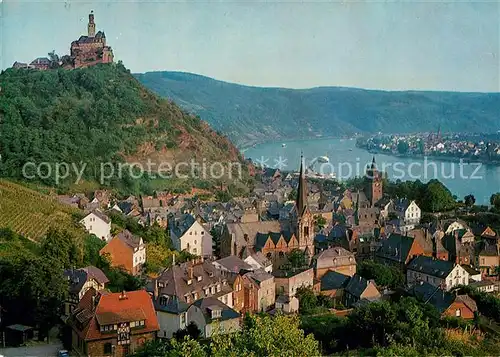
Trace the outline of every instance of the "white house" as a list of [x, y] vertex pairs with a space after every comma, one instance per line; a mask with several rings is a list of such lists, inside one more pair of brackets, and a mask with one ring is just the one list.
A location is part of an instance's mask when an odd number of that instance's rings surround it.
[[85, 229], [90, 233], [95, 235], [101, 239], [107, 242], [111, 239], [111, 221], [108, 216], [107, 216], [102, 212], [96, 209], [90, 213], [79, 222], [84, 225]]
[[253, 270], [263, 269], [266, 273], [271, 273], [273, 268], [272, 263], [267, 257], [265, 257], [263, 253], [259, 251], [260, 252], [253, 253], [247, 256], [243, 261], [251, 266], [252, 266]]
[[441, 260], [437, 260], [430, 257], [422, 256], [418, 256], [411, 261], [407, 267], [407, 282], [410, 286], [417, 282], [422, 281], [426, 282], [436, 287], [440, 287], [444, 290], [448, 291], [452, 288], [459, 285], [469, 285], [469, 274], [462, 266], [453, 262]]
[[185, 250], [192, 254], [205, 257], [212, 257], [212, 237], [209, 231], [192, 216], [188, 214], [184, 214], [173, 222], [170, 227], [170, 231], [173, 247], [179, 251]]
[[469, 230], [469, 229], [468, 225], [464, 222], [460, 220], [456, 220], [452, 222], [451, 222], [446, 229], [445, 232], [446, 235], [449, 235], [458, 230]]

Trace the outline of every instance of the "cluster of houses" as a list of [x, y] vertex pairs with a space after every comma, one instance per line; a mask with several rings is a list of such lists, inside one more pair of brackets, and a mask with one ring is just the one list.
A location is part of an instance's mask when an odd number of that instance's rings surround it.
[[[190, 261], [172, 265], [148, 280], [146, 288], [141, 291], [111, 293], [105, 288], [108, 280], [103, 273], [94, 267], [65, 271], [70, 287], [70, 298], [65, 306], [66, 320], [73, 330], [73, 348], [83, 354], [124, 356], [152, 338], [170, 338], [193, 323], [200, 329], [202, 337], [238, 330], [242, 316], [248, 312], [295, 313], [299, 310], [298, 290], [305, 287], [332, 298], [338, 308], [352, 309], [368, 302], [389, 298], [388, 290], [356, 272], [357, 262], [368, 259], [399, 269], [406, 276], [405, 293], [434, 306], [445, 316], [472, 318], [478, 309], [473, 299], [465, 295], [456, 295], [449, 291], [458, 285], [471, 285], [484, 292], [492, 293], [497, 291], [496, 275], [499, 264], [499, 235], [489, 227], [472, 228], [460, 220], [439, 221], [431, 224], [420, 224], [421, 211], [415, 201], [386, 199], [383, 195], [381, 177], [374, 160], [367, 172], [364, 190], [348, 190], [335, 195], [307, 182], [302, 166], [298, 176], [288, 175], [283, 178], [280, 172], [263, 173], [262, 184], [257, 186], [253, 197], [224, 203], [202, 202], [191, 195], [175, 195], [158, 192], [155, 197], [130, 198], [114, 202], [106, 191], [97, 191], [92, 201], [79, 197], [59, 197], [61, 201], [84, 208], [88, 212], [81, 222], [89, 232], [107, 242], [101, 253], [109, 256], [113, 266], [120, 267], [135, 275], [143, 274], [142, 267], [147, 260], [145, 241], [126, 230], [112, 236], [110, 219], [103, 211], [114, 210], [135, 218], [144, 225], [156, 224], [168, 230], [174, 249], [186, 251], [197, 257]], [[298, 265], [291, 261], [294, 254], [304, 261]], [[290, 202], [290, 193], [296, 191], [296, 198]]]

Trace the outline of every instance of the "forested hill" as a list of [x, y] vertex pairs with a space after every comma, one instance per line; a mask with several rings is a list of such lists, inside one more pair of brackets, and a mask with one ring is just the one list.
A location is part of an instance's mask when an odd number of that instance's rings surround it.
[[21, 69], [8, 69], [0, 74], [0, 156], [0, 177], [21, 178], [23, 165], [27, 162], [70, 163], [87, 163], [86, 177], [92, 177], [102, 162], [133, 161], [154, 157], [156, 161], [165, 160], [171, 163], [194, 157], [221, 161], [236, 160], [240, 159], [239, 153], [227, 138], [220, 136], [203, 121], [181, 109], [175, 104], [154, 94], [139, 83], [122, 64], [99, 65], [84, 69], [68, 70], [61, 69], [44, 71]]
[[487, 132], [500, 130], [500, 94], [407, 91], [403, 92], [394, 92], [337, 87], [322, 87], [300, 90], [251, 87], [228, 83], [189, 73], [173, 72], [149, 72], [135, 75], [144, 85], [161, 95], [170, 98], [187, 110], [197, 114], [214, 128], [226, 134], [238, 144], [242, 144], [257, 140], [265, 140], [271, 138], [312, 138], [318, 135], [331, 136], [341, 136], [356, 133], [375, 133], [379, 131], [390, 133], [434, 131], [440, 126], [442, 131]]

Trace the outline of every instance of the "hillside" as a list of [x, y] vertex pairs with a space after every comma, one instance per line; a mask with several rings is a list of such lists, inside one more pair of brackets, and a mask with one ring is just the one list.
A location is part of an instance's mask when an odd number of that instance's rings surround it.
[[77, 214], [78, 210], [60, 203], [54, 198], [37, 192], [20, 185], [4, 180], [0, 179], [0, 227], [10, 229], [16, 233], [35, 241], [39, 240], [48, 230], [50, 227], [59, 228], [71, 231], [76, 236], [83, 236], [84, 231], [76, 226], [73, 219], [73, 214]]
[[[2, 160], [0, 164], [0, 177], [24, 178], [22, 169], [26, 162], [49, 163], [53, 173], [55, 163], [77, 164], [81, 169], [85, 165], [83, 179], [98, 180], [102, 163], [113, 162], [144, 162], [149, 159], [156, 163], [167, 162], [172, 165], [178, 162], [192, 159], [227, 162], [241, 159], [237, 150], [227, 138], [219, 136], [202, 120], [187, 113], [171, 102], [156, 95], [142, 86], [122, 64], [103, 64], [83, 69], [69, 70], [60, 69], [44, 71], [21, 69], [9, 69], [0, 73], [0, 152]], [[57, 185], [53, 176], [47, 175], [47, 165], [41, 175], [49, 177], [42, 179], [44, 184]], [[74, 180], [75, 174], [65, 180]]]
[[187, 110], [198, 115], [209, 123], [213, 128], [226, 134], [236, 143], [241, 145], [256, 141], [278, 138], [294, 139], [299, 138], [312, 138], [318, 135], [329, 136], [342, 136], [357, 133], [375, 133], [379, 131], [390, 133], [436, 131], [440, 124], [442, 131], [485, 132], [500, 130], [500, 94], [410, 91], [394, 92], [335, 87], [322, 87], [300, 90], [251, 87], [228, 83], [189, 73], [173, 72], [150, 72], [135, 75], [145, 86], [163, 96], [170, 98]]

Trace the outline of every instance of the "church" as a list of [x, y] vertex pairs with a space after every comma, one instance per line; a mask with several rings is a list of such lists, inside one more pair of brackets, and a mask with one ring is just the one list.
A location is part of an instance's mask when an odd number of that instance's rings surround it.
[[240, 223], [228, 223], [224, 226], [221, 239], [221, 257], [233, 255], [237, 256], [243, 259], [260, 251], [266, 258], [272, 262], [275, 269], [280, 267], [288, 261], [287, 254], [296, 249], [302, 250], [309, 263], [315, 253], [314, 246], [314, 237], [315, 233], [313, 216], [308, 206], [307, 200], [308, 194], [308, 188], [305, 175], [304, 160], [301, 156], [301, 162], [298, 182], [297, 195], [294, 206], [287, 221], [259, 221]]

